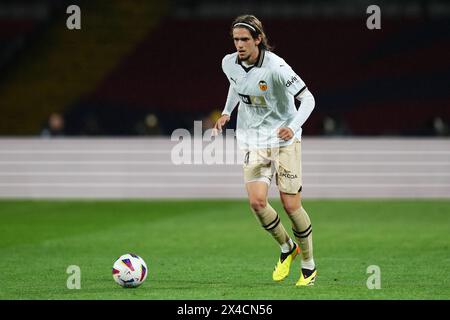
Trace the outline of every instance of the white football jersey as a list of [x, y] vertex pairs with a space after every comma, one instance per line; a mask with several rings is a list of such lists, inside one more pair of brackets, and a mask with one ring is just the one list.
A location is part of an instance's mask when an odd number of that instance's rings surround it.
[[[294, 138], [287, 142], [277, 137], [277, 130], [281, 127], [287, 127], [293, 119], [297, 112], [294, 99], [307, 88], [303, 81], [282, 58], [269, 51], [261, 50], [255, 66], [246, 68], [238, 58], [237, 53], [227, 54], [222, 61], [222, 68], [230, 83], [229, 93], [223, 114], [230, 114], [239, 102], [237, 124], [237, 140], [242, 148], [263, 148], [288, 145], [292, 143]], [[301, 140], [302, 127], [294, 128], [294, 136]]]

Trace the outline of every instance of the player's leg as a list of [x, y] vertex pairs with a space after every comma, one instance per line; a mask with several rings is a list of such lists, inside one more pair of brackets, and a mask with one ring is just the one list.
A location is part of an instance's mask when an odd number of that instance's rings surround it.
[[273, 273], [273, 280], [280, 281], [284, 279], [289, 273], [291, 261], [294, 259], [298, 252], [298, 249], [290, 238], [283, 225], [278, 214], [267, 201], [268, 187], [269, 186], [266, 182], [256, 181], [246, 183], [250, 207], [264, 229], [270, 233], [275, 240], [280, 246], [281, 250], [281, 254]]
[[268, 186], [265, 182], [257, 181], [246, 183], [246, 187], [250, 206], [253, 212], [263, 228], [270, 233], [281, 247], [289, 241], [289, 236], [282, 223], [278, 214], [267, 201]]
[[286, 271], [286, 265], [291, 260], [284, 257], [289, 255], [293, 247], [293, 242], [290, 238], [283, 225], [278, 214], [267, 201], [268, 190], [272, 177], [272, 162], [267, 158], [267, 154], [266, 150], [254, 150], [246, 153], [244, 164], [244, 177], [251, 209], [263, 228], [272, 235], [276, 242], [280, 245], [281, 251], [281, 256], [278, 262], [282, 264], [281, 267], [276, 267], [273, 276], [274, 280], [278, 281], [283, 279], [289, 274], [289, 265]]
[[300, 247], [302, 269], [301, 278], [297, 284], [300, 285], [313, 284], [315, 279], [316, 273], [313, 255], [312, 232], [312, 228], [310, 219], [301, 202], [302, 175], [301, 174], [301, 145], [300, 141], [296, 139], [291, 145], [279, 148], [276, 164], [277, 176], [277, 184], [280, 191], [280, 198], [285, 210], [291, 221], [294, 235]]
[[300, 247], [301, 257], [301, 266], [302, 270], [300, 279], [296, 284], [300, 286], [305, 285], [310, 285], [314, 283], [317, 273], [313, 256], [313, 237], [311, 221], [306, 211], [303, 207], [301, 201], [301, 193], [293, 194], [288, 194], [280, 191], [280, 197], [284, 208], [292, 223], [292, 229], [295, 237]]

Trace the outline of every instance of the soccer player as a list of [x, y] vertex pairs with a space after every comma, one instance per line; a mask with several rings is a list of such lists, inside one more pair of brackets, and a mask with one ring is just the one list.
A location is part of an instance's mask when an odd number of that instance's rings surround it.
[[[238, 104], [237, 129], [237, 139], [240, 146], [245, 152], [243, 170], [250, 206], [263, 228], [269, 232], [281, 248], [281, 253], [272, 275], [274, 281], [280, 281], [288, 276], [292, 262], [299, 253], [301, 254], [301, 271], [296, 286], [306, 286], [314, 284], [317, 273], [313, 257], [312, 230], [310, 219], [301, 202], [302, 177], [301, 172], [301, 140], [302, 126], [310, 115], [315, 105], [315, 100], [303, 81], [282, 58], [272, 52], [261, 21], [252, 15], [244, 15], [236, 18], [231, 26], [231, 33], [237, 51], [227, 55], [222, 59], [222, 68], [230, 84], [226, 103], [221, 116], [214, 125], [214, 132], [220, 132], [229, 120], [233, 110]], [[283, 206], [292, 224], [292, 230], [297, 243], [289, 236], [278, 215], [268, 202], [268, 189], [274, 175]], [[294, 99], [300, 100], [300, 106], [297, 111]]]

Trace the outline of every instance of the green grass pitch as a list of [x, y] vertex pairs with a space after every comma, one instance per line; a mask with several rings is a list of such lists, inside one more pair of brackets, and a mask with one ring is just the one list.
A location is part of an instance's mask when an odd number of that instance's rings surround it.
[[[166, 201], [28, 201], [0, 200], [0, 299], [229, 299], [450, 299], [450, 201], [444, 200], [369, 200], [323, 200], [304, 201], [304, 205], [312, 220], [313, 226], [315, 260], [318, 267], [318, 278], [315, 287], [296, 288], [300, 259], [296, 260], [287, 279], [280, 283], [274, 283], [270, 277], [279, 253], [279, 247], [260, 226], [244, 200]], [[111, 274], [112, 264], [117, 257], [128, 252], [133, 252], [143, 257], [149, 269], [148, 279], [141, 287], [134, 289], [123, 289], [114, 282]], [[69, 264], [81, 267], [81, 290], [68, 290], [66, 284], [69, 275], [66, 271]], [[366, 268], [372, 264], [380, 267], [381, 289], [368, 290], [366, 283], [369, 275]], [[290, 231], [290, 225], [279, 201], [273, 200], [272, 205], [279, 212], [286, 229]]]

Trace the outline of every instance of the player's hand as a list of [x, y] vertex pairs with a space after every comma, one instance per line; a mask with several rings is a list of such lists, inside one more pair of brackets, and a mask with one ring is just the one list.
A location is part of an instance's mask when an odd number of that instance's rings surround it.
[[286, 127], [282, 127], [278, 129], [278, 137], [286, 141], [290, 140], [294, 135], [294, 133], [290, 128]]
[[230, 116], [226, 115], [222, 115], [216, 122], [213, 128], [212, 132], [212, 136], [216, 136], [220, 133], [222, 132], [222, 128], [226, 125], [226, 123], [230, 121]]

